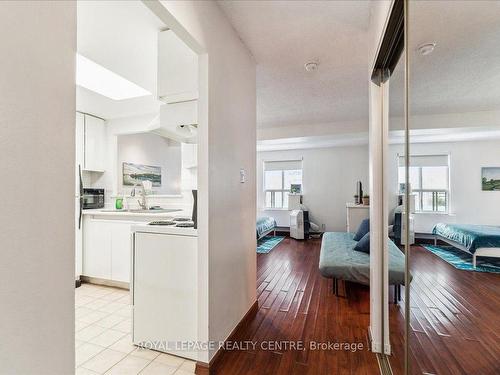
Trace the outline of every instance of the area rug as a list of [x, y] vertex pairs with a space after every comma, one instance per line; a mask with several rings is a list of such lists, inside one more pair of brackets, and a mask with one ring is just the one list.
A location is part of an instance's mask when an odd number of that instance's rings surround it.
[[280, 243], [286, 237], [278, 236], [265, 236], [265, 237], [259, 240], [258, 239], [257, 248], [257, 253], [262, 254], [268, 253]]
[[495, 273], [500, 273], [500, 258], [478, 257], [476, 269], [473, 268], [472, 259], [472, 255], [451, 246], [443, 246], [423, 245], [422, 247], [436, 255], [458, 269], [462, 270]]

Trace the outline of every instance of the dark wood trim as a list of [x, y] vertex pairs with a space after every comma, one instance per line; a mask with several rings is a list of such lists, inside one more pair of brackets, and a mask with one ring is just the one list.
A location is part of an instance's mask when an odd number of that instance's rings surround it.
[[[195, 374], [200, 375], [211, 375], [215, 374], [216, 369], [220, 359], [224, 351], [224, 348], [220, 348], [216, 353], [212, 359], [208, 364], [204, 362], [199, 361], [196, 363]], [[241, 320], [231, 332], [225, 342], [230, 341], [234, 341], [236, 334], [239, 330], [243, 329], [250, 323], [257, 313], [259, 308], [257, 300], [253, 304]]]
[[[404, 0], [395, 0], [391, 12], [375, 63], [372, 75], [372, 81], [378, 84], [387, 80], [394, 70], [404, 49]], [[379, 73], [383, 71], [383, 75]]]
[[116, 281], [99, 278], [86, 276], [82, 275], [80, 279], [82, 283], [88, 283], [96, 285], [100, 285], [129, 290], [130, 290], [130, 283], [126, 282]]
[[210, 375], [210, 365], [204, 362], [197, 361], [195, 369], [195, 374], [198, 375]]

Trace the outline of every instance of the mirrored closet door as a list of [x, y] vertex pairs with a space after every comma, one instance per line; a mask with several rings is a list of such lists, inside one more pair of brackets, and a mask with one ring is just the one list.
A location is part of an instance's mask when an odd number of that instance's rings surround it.
[[410, 152], [409, 156], [410, 240], [411, 245], [410, 270], [412, 276], [410, 300], [409, 341], [409, 374], [499, 374], [500, 300], [500, 49], [500, 1], [409, 1], [408, 13], [409, 99]]
[[[407, 259], [409, 244], [407, 231], [409, 216], [406, 209], [406, 179], [408, 134], [406, 117], [407, 109], [407, 57], [405, 53], [405, 1], [395, 1], [393, 5], [380, 46], [371, 80], [377, 87], [371, 86], [370, 156], [371, 160], [373, 204], [371, 208], [370, 234], [373, 244], [371, 258], [372, 334], [374, 324], [382, 328], [384, 345], [378, 356], [382, 373], [404, 373], [406, 364], [406, 324], [407, 320], [405, 304], [410, 301], [405, 294], [410, 292], [404, 287], [410, 283], [406, 270], [408, 266]], [[378, 322], [374, 317], [384, 317]]]

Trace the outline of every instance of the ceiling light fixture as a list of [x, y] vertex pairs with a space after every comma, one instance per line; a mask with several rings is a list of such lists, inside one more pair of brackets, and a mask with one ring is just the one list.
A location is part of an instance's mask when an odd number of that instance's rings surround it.
[[436, 44], [435, 42], [431, 42], [429, 43], [425, 43], [420, 45], [417, 49], [418, 52], [420, 52], [420, 54], [424, 56], [428, 55], [434, 51]]
[[148, 91], [134, 83], [109, 70], [89, 59], [77, 53], [76, 60], [76, 84], [87, 89], [114, 100], [120, 100], [153, 95]]
[[307, 72], [312, 72], [317, 70], [319, 65], [319, 63], [317, 62], [311, 61], [313, 62], [308, 62], [304, 64], [304, 67]]

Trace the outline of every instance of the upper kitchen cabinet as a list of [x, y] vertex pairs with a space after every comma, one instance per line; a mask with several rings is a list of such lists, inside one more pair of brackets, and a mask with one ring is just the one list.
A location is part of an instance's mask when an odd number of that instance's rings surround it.
[[102, 119], [87, 115], [85, 115], [85, 168], [83, 169], [94, 171], [105, 171], [106, 147], [106, 132], [105, 123]]
[[76, 148], [77, 152], [76, 159], [77, 163], [81, 166], [82, 170], [102, 172], [105, 170], [106, 160], [106, 130], [104, 120], [93, 116], [77, 113], [76, 118]]
[[167, 104], [198, 100], [198, 55], [194, 52], [179, 38], [170, 30], [159, 32], [158, 41], [158, 98]]

